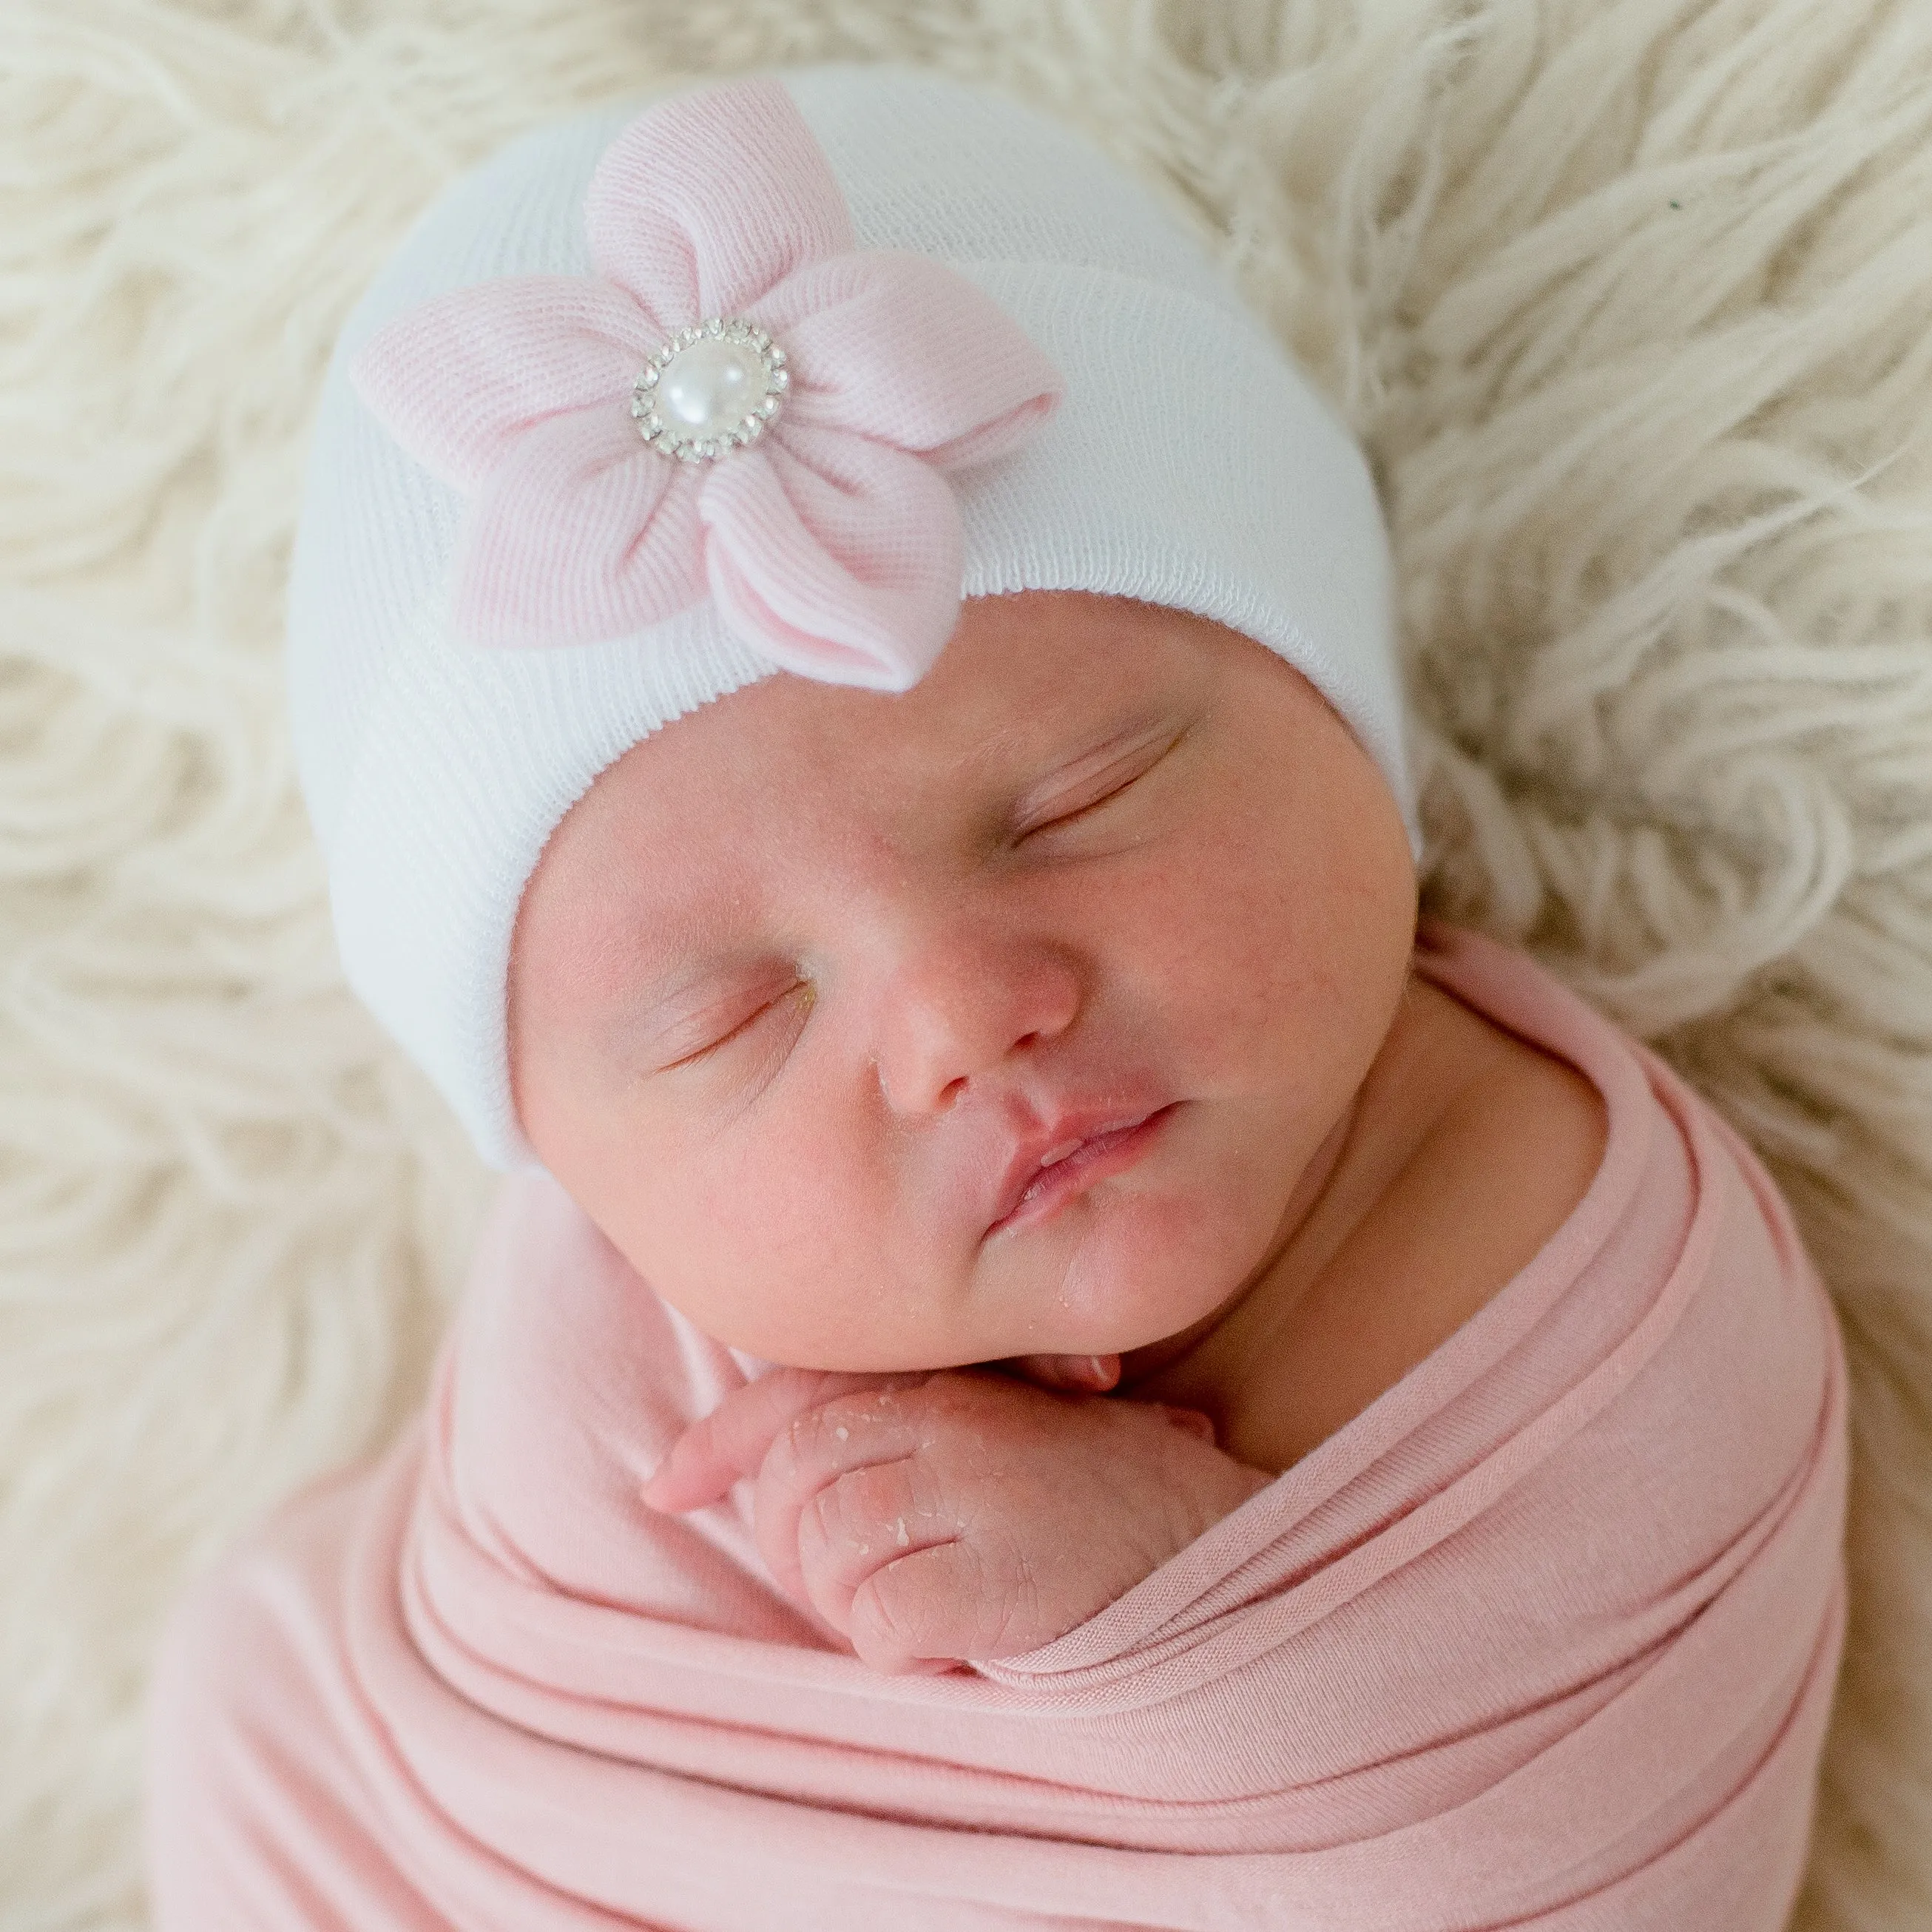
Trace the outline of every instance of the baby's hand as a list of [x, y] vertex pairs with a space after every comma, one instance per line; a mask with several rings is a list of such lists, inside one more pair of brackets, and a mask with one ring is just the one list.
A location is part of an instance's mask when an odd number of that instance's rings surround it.
[[1148, 1401], [1048, 1392], [983, 1368], [880, 1376], [779, 1368], [754, 1380], [684, 1432], [644, 1491], [647, 1504], [675, 1512], [716, 1500], [741, 1476], [756, 1476], [753, 1523], [760, 1551], [779, 1586], [842, 1632], [862, 1660], [885, 1672], [929, 1672], [1028, 1652], [1058, 1637], [1104, 1608], [1275, 1478], [1220, 1451], [1206, 1417]]

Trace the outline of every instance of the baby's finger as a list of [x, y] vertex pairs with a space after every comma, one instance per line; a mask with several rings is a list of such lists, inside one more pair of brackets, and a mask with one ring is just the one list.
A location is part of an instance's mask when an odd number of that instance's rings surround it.
[[[849, 1640], [862, 1661], [888, 1675], [931, 1672], [991, 1652], [994, 1640], [982, 1634], [980, 1609], [986, 1596], [975, 1552], [956, 1539], [911, 1552], [868, 1577], [854, 1597], [844, 1618]], [[1014, 1644], [1015, 1651], [1032, 1646]]]
[[652, 1508], [673, 1513], [708, 1504], [724, 1495], [737, 1480], [756, 1474], [772, 1441], [797, 1414], [850, 1388], [876, 1384], [878, 1376], [785, 1367], [772, 1370], [728, 1396], [718, 1406], [686, 1429], [643, 1488], [643, 1499]]
[[1211, 1444], [1216, 1443], [1216, 1428], [1212, 1418], [1202, 1411], [1162, 1403], [1154, 1405], [1164, 1411], [1169, 1422]]
[[1007, 1358], [998, 1364], [1000, 1368], [1038, 1387], [1048, 1390], [1076, 1393], [1104, 1392], [1112, 1388], [1120, 1378], [1120, 1362], [1118, 1354], [1079, 1356], [1043, 1354]]
[[[800, 1413], [776, 1433], [760, 1471], [754, 1506], [754, 1537], [761, 1556], [780, 1587], [829, 1615], [801, 1566], [802, 1520], [829, 1486], [870, 1466], [896, 1463], [916, 1454], [924, 1441], [926, 1406], [916, 1397], [904, 1400], [901, 1392], [937, 1379], [930, 1375], [891, 1381], [878, 1378], [866, 1389], [845, 1392]], [[870, 1540], [862, 1529], [854, 1538], [854, 1544]]]
[[848, 1470], [816, 1492], [799, 1516], [796, 1538], [802, 1586], [812, 1606], [836, 1629], [850, 1631], [854, 1594], [882, 1570], [919, 1551], [958, 1540], [966, 1527], [957, 1511], [944, 1505], [916, 1451], [910, 1450], [898, 1457]]

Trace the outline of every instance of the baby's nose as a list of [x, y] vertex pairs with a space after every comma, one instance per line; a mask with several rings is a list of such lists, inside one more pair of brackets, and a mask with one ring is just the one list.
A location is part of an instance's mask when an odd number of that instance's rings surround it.
[[1076, 963], [1066, 952], [1048, 944], [955, 930], [929, 935], [902, 956], [884, 991], [878, 1055], [880, 1083], [889, 1105], [903, 1115], [923, 1115], [944, 1111], [960, 1099], [969, 1084], [1066, 1031], [1080, 1009], [1083, 986]]

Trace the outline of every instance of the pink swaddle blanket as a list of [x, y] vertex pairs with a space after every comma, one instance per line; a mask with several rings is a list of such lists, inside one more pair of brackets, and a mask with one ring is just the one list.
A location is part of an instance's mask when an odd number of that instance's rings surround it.
[[486, 1233], [428, 1414], [376, 1467], [333, 1480], [289, 1508], [183, 1607], [164, 1654], [152, 1720], [150, 1834], [160, 1926], [509, 1932], [1103, 1928], [1774, 1932], [1796, 1888], [1842, 1630], [1846, 1378], [1834, 1322], [1780, 1198], [1744, 1144], [1672, 1074], [1521, 955], [1438, 928], [1421, 968], [1471, 1004], [1579, 1066], [1607, 1100], [1608, 1150], [1588, 1196], [1535, 1260], [1425, 1361], [1303, 1460], [1097, 1616], [1037, 1652], [944, 1676], [882, 1676], [774, 1588], [754, 1549], [742, 1483], [727, 1502], [679, 1519], [655, 1516], [637, 1492], [679, 1431], [763, 1365], [708, 1340], [650, 1292], [545, 1177], [511, 1182]]

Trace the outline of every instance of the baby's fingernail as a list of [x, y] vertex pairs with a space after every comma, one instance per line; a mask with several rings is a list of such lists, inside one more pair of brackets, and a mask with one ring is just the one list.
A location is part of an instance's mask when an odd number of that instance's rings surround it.
[[1161, 1406], [1172, 1423], [1210, 1443], [1216, 1442], [1216, 1426], [1212, 1418], [1198, 1410], [1162, 1403]]

